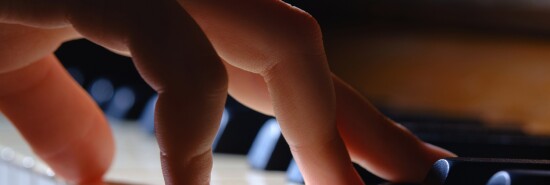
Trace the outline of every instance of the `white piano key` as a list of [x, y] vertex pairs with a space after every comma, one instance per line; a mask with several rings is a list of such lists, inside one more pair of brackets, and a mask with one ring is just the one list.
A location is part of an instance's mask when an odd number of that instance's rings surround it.
[[55, 175], [51, 169], [34, 158], [29, 156], [22, 155], [17, 153], [9, 147], [0, 146], [0, 185], [60, 185], [65, 183], [57, 179]]
[[10, 184], [8, 183], [9, 171], [9, 167], [5, 162], [1, 161], [0, 162], [0, 185], [6, 185]]
[[55, 182], [52, 178], [44, 177], [39, 177], [38, 179], [37, 177], [36, 184], [37, 185], [57, 185], [56, 180]]
[[31, 174], [31, 171], [27, 170], [28, 169], [17, 168], [14, 170], [16, 174], [14, 178], [15, 178], [16, 183], [14, 184], [19, 185], [29, 185], [33, 184], [33, 179], [35, 174]]

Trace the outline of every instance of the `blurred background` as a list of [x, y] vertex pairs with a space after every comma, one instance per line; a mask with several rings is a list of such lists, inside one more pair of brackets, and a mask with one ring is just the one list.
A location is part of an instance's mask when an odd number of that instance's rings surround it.
[[345, 3], [330, 1], [322, 1], [325, 6], [321, 8], [316, 5], [303, 5], [319, 18], [324, 29], [327, 52], [333, 71], [354, 86], [377, 105], [397, 109], [418, 112], [431, 112], [478, 117], [490, 124], [509, 123], [520, 123], [526, 131], [538, 134], [550, 134], [550, 105], [549, 101], [550, 85], [550, 44], [549, 40], [550, 20], [546, 18], [550, 11], [550, 3], [539, 0], [518, 1], [514, 0], [447, 0], [443, 1], [431, 0], [352, 0]]

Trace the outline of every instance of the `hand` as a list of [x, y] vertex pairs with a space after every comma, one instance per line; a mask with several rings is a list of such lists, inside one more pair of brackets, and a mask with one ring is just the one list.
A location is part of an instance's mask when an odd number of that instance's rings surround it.
[[159, 0], [155, 1], [99, 0], [27, 0], [0, 0], [0, 22], [6, 23], [0, 27], [0, 109], [16, 126], [31, 145], [34, 151], [60, 175], [74, 182], [83, 184], [99, 183], [113, 156], [113, 143], [109, 128], [99, 109], [69, 76], [51, 54], [59, 44], [68, 40], [84, 37], [114, 51], [131, 56], [141, 75], [159, 94], [156, 110], [156, 126], [166, 184], [208, 184], [212, 162], [211, 145], [217, 130], [227, 91], [238, 100], [254, 109], [277, 117], [295, 158], [308, 184], [362, 184], [351, 164], [351, 159], [389, 181], [414, 182], [421, 179], [435, 160], [453, 154], [422, 142], [407, 131], [379, 113], [352, 88], [331, 74], [326, 61], [320, 30], [315, 20], [305, 12], [279, 1], [265, 0], [216, 1], [212, 0]]

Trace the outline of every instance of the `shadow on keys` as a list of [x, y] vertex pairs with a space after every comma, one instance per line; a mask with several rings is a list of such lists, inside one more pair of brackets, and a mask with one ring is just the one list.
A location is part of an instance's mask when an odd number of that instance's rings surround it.
[[[548, 184], [547, 178], [550, 170], [550, 163], [546, 159], [550, 154], [550, 137], [531, 136], [512, 128], [494, 128], [486, 126], [481, 121], [473, 119], [445, 117], [435, 115], [431, 117], [427, 114], [394, 114], [388, 113], [393, 119], [409, 129], [424, 141], [446, 148], [458, 154], [460, 158], [443, 159], [435, 163], [423, 184], [434, 185], [457, 185], [461, 184], [476, 185], [486, 185], [493, 175], [495, 176], [489, 185], [502, 184], [502, 179], [513, 184]], [[298, 167], [294, 161], [290, 161], [292, 155], [280, 132], [280, 128], [275, 120], [269, 120], [264, 126], [258, 135], [248, 156], [250, 164], [254, 169], [267, 170], [287, 171], [287, 177], [291, 182], [304, 183]], [[366, 184], [393, 184], [378, 177], [355, 164], [356, 169]], [[502, 172], [502, 170], [512, 170]], [[534, 172], [529, 170], [539, 170]]]

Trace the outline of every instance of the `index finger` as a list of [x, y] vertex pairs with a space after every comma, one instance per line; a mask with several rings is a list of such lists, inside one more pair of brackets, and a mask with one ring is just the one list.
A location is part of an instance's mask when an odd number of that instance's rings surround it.
[[261, 74], [267, 84], [270, 96], [273, 102], [275, 115], [281, 125], [282, 131], [304, 176], [307, 183], [318, 184], [361, 184], [362, 182], [353, 168], [350, 157], [338, 132], [335, 120], [335, 96], [330, 73], [322, 45], [319, 27], [316, 21], [306, 13], [280, 1], [256, 0], [242, 0], [238, 1], [181, 1], [184, 6], [198, 22], [202, 27], [217, 51], [229, 64], [248, 71]]

